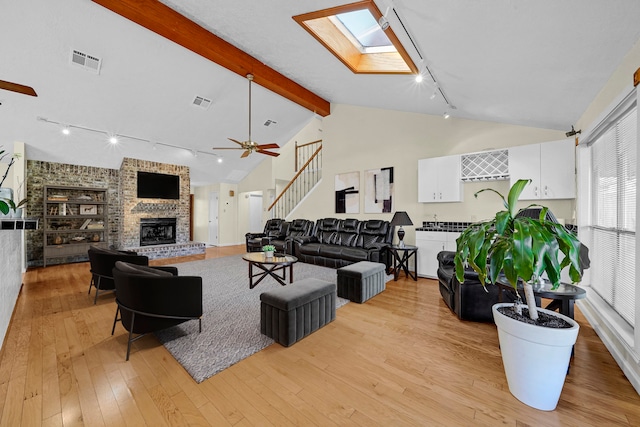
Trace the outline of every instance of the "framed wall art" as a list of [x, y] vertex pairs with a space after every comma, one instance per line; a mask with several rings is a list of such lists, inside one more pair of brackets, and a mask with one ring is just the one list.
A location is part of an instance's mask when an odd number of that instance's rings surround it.
[[360, 199], [359, 195], [360, 177], [360, 172], [348, 172], [350, 173], [336, 174], [335, 179], [335, 213], [359, 213], [360, 209], [359, 210]]
[[393, 167], [385, 167], [387, 168], [373, 169], [365, 171], [365, 180], [364, 185], [365, 189], [364, 208], [364, 213], [391, 213], [393, 210], [393, 190], [394, 178]]

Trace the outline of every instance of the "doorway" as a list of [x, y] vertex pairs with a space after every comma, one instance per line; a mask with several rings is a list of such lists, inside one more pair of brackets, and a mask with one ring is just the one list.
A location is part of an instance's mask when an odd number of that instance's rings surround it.
[[249, 232], [261, 232], [264, 228], [262, 224], [262, 208], [263, 204], [262, 199], [262, 194], [249, 194]]
[[210, 192], [209, 197], [209, 218], [208, 225], [209, 233], [208, 244], [211, 246], [215, 246], [219, 244], [218, 237], [218, 213], [219, 205], [218, 192]]

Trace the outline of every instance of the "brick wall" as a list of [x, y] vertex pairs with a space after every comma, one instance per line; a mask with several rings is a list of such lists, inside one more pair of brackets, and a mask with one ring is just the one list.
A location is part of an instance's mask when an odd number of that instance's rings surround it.
[[27, 218], [39, 219], [38, 230], [26, 230], [27, 267], [43, 266], [43, 201], [45, 185], [55, 185], [79, 187], [92, 187], [108, 189], [108, 222], [107, 243], [111, 246], [116, 245], [119, 239], [118, 234], [119, 225], [122, 214], [119, 196], [119, 170], [67, 164], [28, 160], [26, 173], [27, 179]]

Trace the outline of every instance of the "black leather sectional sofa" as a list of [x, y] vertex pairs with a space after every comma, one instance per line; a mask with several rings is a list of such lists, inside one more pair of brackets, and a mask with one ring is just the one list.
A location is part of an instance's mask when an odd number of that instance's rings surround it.
[[378, 220], [365, 220], [326, 218], [317, 220], [310, 235], [293, 238], [293, 253], [302, 262], [334, 268], [338, 268], [361, 261], [381, 262], [389, 267], [388, 254], [385, 248], [392, 244], [393, 234], [393, 228], [388, 221]]

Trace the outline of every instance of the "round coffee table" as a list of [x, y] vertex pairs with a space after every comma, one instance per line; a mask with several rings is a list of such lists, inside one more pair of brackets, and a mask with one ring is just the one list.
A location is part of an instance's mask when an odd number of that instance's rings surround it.
[[[246, 253], [242, 258], [249, 263], [248, 268], [249, 273], [250, 289], [252, 289], [260, 283], [267, 276], [273, 277], [280, 285], [286, 286], [286, 270], [289, 266], [289, 283], [293, 283], [293, 264], [299, 260], [295, 257], [290, 255], [275, 253], [274, 257], [266, 258], [263, 252], [254, 252], [250, 253]], [[258, 270], [254, 275], [254, 266]]]

